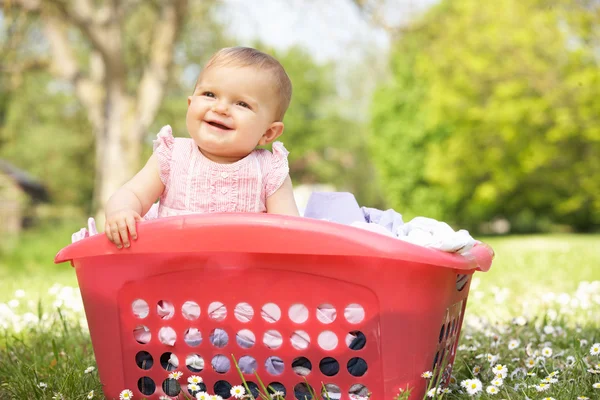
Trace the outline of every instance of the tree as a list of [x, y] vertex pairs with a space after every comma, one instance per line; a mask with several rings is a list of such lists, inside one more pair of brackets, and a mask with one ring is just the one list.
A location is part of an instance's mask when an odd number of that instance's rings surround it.
[[580, 230], [588, 230], [600, 224], [600, 182], [596, 178], [600, 170], [600, 73], [598, 57], [598, 26], [600, 7], [596, 1], [502, 0], [494, 3], [465, 0], [460, 2], [443, 1], [408, 29], [394, 45], [391, 64], [393, 79], [381, 86], [374, 98], [373, 107], [371, 147], [377, 155], [375, 160], [389, 194], [388, 200], [397, 208], [411, 214], [429, 215], [471, 227], [496, 217], [507, 218], [517, 230], [542, 229], [550, 224], [569, 224]]
[[[68, 1], [64, 0], [4, 0], [5, 12], [16, 16], [24, 12], [38, 23], [49, 46], [51, 55], [50, 69], [53, 74], [70, 83], [79, 101], [83, 106], [95, 138], [95, 201], [98, 206], [103, 205], [111, 194], [136, 170], [140, 163], [141, 143], [161, 104], [173, 65], [173, 58], [185, 17], [190, 11], [187, 0], [168, 0], [157, 2], [124, 1], [118, 2], [97, 2], [89, 0]], [[203, 1], [201, 5], [196, 5], [196, 14], [205, 18], [212, 2]]]

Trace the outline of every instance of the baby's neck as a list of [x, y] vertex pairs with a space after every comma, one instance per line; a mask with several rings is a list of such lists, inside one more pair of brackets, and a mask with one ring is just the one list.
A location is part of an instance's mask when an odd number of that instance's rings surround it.
[[198, 151], [206, 158], [215, 163], [222, 164], [232, 164], [248, 156], [248, 154], [244, 156], [237, 156], [217, 155], [213, 154], [204, 150], [197, 146]]

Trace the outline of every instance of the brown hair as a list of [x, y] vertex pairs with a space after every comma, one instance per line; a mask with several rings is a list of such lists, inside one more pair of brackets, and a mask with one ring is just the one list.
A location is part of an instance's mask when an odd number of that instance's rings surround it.
[[[290, 104], [292, 92], [292, 84], [288, 76], [283, 67], [277, 59], [267, 54], [253, 48], [245, 47], [230, 47], [221, 49], [210, 58], [203, 69], [205, 71], [214, 66], [219, 66], [232, 65], [244, 67], [254, 67], [260, 69], [264, 69], [273, 72], [273, 77], [276, 87], [276, 91], [279, 97], [279, 102], [276, 113], [276, 120], [282, 121], [286, 111]], [[201, 80], [202, 76], [201, 72], [194, 88], [195, 89]]]

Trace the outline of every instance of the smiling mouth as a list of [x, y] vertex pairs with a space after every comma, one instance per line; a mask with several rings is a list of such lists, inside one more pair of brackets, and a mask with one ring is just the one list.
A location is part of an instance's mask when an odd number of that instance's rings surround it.
[[204, 121], [206, 122], [210, 125], [217, 128], [224, 130], [230, 130], [233, 129], [217, 122], [211, 121]]

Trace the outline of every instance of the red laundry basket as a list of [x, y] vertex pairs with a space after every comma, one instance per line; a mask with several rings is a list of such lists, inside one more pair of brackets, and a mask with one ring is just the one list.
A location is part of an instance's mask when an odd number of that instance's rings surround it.
[[[129, 248], [119, 250], [102, 235], [93, 236], [64, 248], [57, 254], [55, 262], [71, 261], [76, 271], [104, 393], [109, 398], [118, 398], [121, 390], [130, 389], [136, 398], [156, 399], [164, 395], [163, 384], [169, 374], [159, 361], [175, 354], [179, 361], [181, 391], [187, 392], [187, 378], [194, 374], [202, 377], [209, 393], [213, 393], [216, 385], [238, 385], [241, 380], [233, 364], [226, 373], [217, 372], [210, 362], [217, 356], [252, 357], [256, 362], [258, 375], [265, 384], [280, 383], [285, 389], [287, 399], [295, 399], [294, 387], [307, 381], [318, 394], [324, 384], [332, 390], [339, 389], [343, 400], [359, 389], [372, 393], [372, 399], [393, 399], [400, 388], [413, 387], [413, 398], [422, 398], [427, 382], [419, 376], [426, 370], [450, 371], [454, 359], [472, 274], [490, 269], [493, 256], [486, 246], [475, 246], [468, 257], [425, 248], [358, 228], [313, 219], [261, 214], [206, 214], [165, 218], [138, 224], [139, 239]], [[231, 338], [224, 347], [215, 347], [208, 338], [214, 329], [222, 329]], [[242, 348], [234, 339], [240, 330], [250, 331], [256, 339], [252, 348]], [[199, 305], [201, 315], [190, 321], [182, 313], [182, 305], [189, 300]], [[189, 328], [196, 328], [202, 335], [202, 343], [193, 348], [182, 339]], [[202, 372], [191, 372], [184, 362], [192, 353], [205, 360]], [[159, 330], [170, 327], [178, 337], [172, 347], [159, 341]], [[265, 365], [271, 356], [283, 361], [283, 373], [271, 376]], [[208, 313], [209, 305], [219, 302], [227, 309], [227, 317], [214, 319]], [[362, 333], [366, 341], [362, 348], [350, 349], [345, 337]], [[266, 332], [278, 334], [282, 339], [280, 347], [266, 346], [262, 340]], [[139, 343], [133, 333], [139, 326], [147, 327], [151, 336], [149, 343]], [[171, 303], [175, 312], [169, 320], [157, 315], [157, 305]], [[301, 357], [310, 372], [305, 378], [297, 375], [292, 364]], [[253, 318], [238, 318], [234, 311], [240, 303], [254, 310]], [[149, 315], [135, 315], [132, 304], [149, 304]], [[266, 305], [281, 312], [279, 318], [269, 319], [261, 311]], [[289, 338], [299, 332], [308, 339], [303, 346], [294, 346]], [[368, 368], [359, 375], [348, 366], [360, 359]], [[154, 360], [150, 369], [135, 359], [140, 353]], [[328, 319], [321, 318], [317, 311], [324, 307], [337, 312]], [[324, 358], [340, 367], [338, 371], [322, 368]], [[257, 384], [254, 374], [247, 374], [244, 379]], [[155, 388], [140, 383], [155, 382]]]

